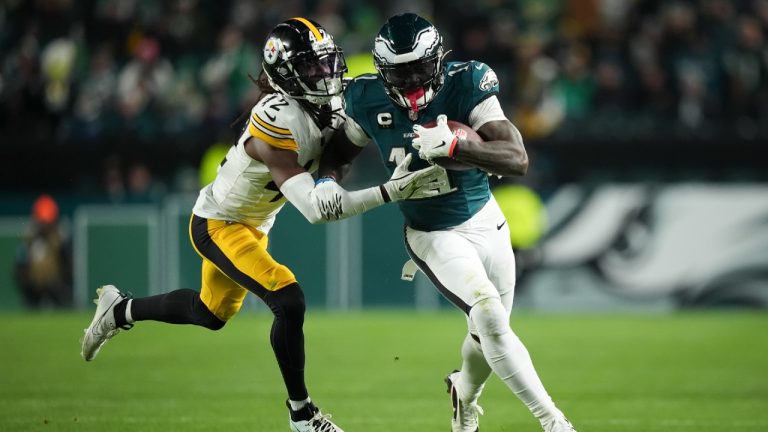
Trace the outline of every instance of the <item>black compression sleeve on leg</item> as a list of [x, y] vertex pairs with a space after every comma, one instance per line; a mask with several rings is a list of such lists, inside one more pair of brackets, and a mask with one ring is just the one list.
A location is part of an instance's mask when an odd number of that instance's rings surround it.
[[305, 309], [304, 293], [296, 282], [279, 290], [267, 293], [263, 299], [275, 315], [271, 331], [270, 340], [287, 389], [291, 400], [300, 401], [309, 397], [304, 378], [304, 370], [305, 360], [303, 326]]
[[216, 317], [203, 303], [198, 292], [191, 289], [180, 289], [165, 294], [133, 299], [131, 306], [131, 314], [134, 321], [152, 320], [175, 324], [191, 324], [201, 326], [213, 330], [217, 330], [223, 327], [225, 322]]

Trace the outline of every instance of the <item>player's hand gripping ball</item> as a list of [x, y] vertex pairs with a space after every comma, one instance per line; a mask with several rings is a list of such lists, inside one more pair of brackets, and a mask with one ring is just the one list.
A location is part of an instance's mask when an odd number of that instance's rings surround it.
[[460, 139], [482, 142], [482, 138], [469, 126], [456, 121], [448, 120], [445, 115], [440, 115], [437, 120], [423, 125], [414, 125], [414, 131], [417, 136], [413, 141], [414, 148], [418, 150], [421, 158], [450, 170], [467, 170], [475, 167], [465, 164], [453, 158], [456, 142]]

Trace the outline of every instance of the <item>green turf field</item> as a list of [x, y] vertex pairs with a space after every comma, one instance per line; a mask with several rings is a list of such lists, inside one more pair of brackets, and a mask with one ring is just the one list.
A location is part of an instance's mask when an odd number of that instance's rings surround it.
[[[87, 364], [79, 358], [78, 338], [91, 316], [81, 314], [0, 315], [0, 431], [226, 431], [288, 431], [283, 387], [267, 341], [271, 316], [263, 313], [239, 315], [218, 333], [192, 327], [142, 323], [108, 343], [96, 361]], [[768, 314], [734, 314], [697, 313], [666, 316], [592, 316], [524, 315], [513, 318], [513, 326], [527, 345], [546, 387], [581, 432], [730, 431], [768, 431]], [[422, 314], [380, 311], [345, 315], [311, 312], [307, 319], [308, 382], [313, 399], [348, 432], [449, 431], [450, 406], [442, 380], [446, 373], [459, 365], [458, 350], [465, 324], [459, 313]], [[493, 378], [480, 402], [486, 413], [481, 419], [482, 431], [534, 432], [540, 430], [536, 422], [506, 388]]]

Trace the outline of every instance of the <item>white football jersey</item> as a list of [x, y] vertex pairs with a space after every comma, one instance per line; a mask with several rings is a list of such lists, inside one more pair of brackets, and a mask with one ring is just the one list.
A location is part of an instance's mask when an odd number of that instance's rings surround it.
[[331, 136], [335, 129], [342, 127], [345, 120], [340, 97], [333, 98], [332, 105], [340, 115], [334, 115], [331, 127], [326, 127], [321, 131], [311, 117], [294, 99], [275, 93], [262, 98], [253, 108], [247, 125], [237, 142], [228, 152], [213, 182], [202, 189], [193, 210], [194, 214], [200, 217], [246, 223], [267, 234], [274, 222], [275, 217], [286, 201], [283, 195], [275, 184], [266, 165], [249, 157], [244, 148], [246, 140], [254, 136], [275, 147], [298, 152], [298, 163], [311, 173], [317, 169], [323, 145]]

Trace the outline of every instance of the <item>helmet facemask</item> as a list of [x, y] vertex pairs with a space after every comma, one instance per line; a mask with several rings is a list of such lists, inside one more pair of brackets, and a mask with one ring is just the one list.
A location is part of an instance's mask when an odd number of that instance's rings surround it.
[[389, 65], [379, 65], [378, 71], [385, 83], [385, 87], [391, 99], [400, 106], [407, 109], [411, 112], [417, 113], [428, 106], [443, 83], [442, 68], [442, 61], [437, 55], [428, 58], [412, 62]]
[[343, 74], [347, 70], [343, 55], [340, 50], [337, 48], [326, 53], [317, 53], [313, 52], [305, 53], [285, 62], [284, 67], [290, 71], [292, 76], [286, 80], [286, 85], [293, 88], [296, 99], [304, 99], [315, 105], [327, 105], [333, 97], [340, 95], [342, 91], [342, 80]]
[[347, 69], [341, 49], [335, 48], [324, 53], [318, 53], [311, 51], [299, 54], [278, 64], [275, 68], [281, 79], [277, 80], [268, 73], [271, 83], [276, 89], [293, 98], [305, 100], [311, 104], [320, 106], [329, 104], [332, 98], [342, 93], [342, 78]]

